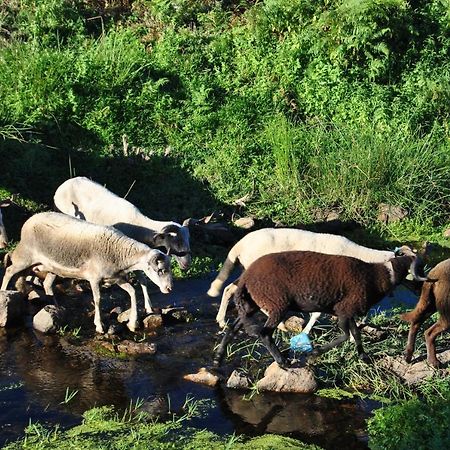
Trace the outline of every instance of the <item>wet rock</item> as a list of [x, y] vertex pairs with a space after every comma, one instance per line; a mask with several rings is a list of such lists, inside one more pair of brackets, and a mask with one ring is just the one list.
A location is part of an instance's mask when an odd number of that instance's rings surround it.
[[304, 393], [314, 393], [317, 389], [317, 384], [313, 372], [309, 369], [305, 367], [297, 368], [281, 369], [275, 361], [266, 370], [263, 378], [257, 382], [257, 388], [261, 391], [287, 392]]
[[409, 215], [408, 211], [400, 206], [396, 206], [383, 203], [379, 205], [378, 221], [388, 224], [394, 222], [399, 221], [405, 218]]
[[181, 322], [186, 323], [194, 321], [194, 316], [183, 307], [171, 307], [169, 308], [162, 309], [162, 314], [165, 322], [171, 323], [176, 322], [174, 323]]
[[116, 345], [117, 352], [124, 353], [130, 355], [152, 355], [156, 353], [156, 344], [152, 343], [144, 342], [137, 342], [129, 340], [124, 340]]
[[[411, 364], [406, 362], [402, 357], [394, 357], [388, 356], [377, 362], [380, 366], [391, 371], [404, 380], [407, 384], [414, 385], [432, 376], [437, 371], [432, 366], [428, 365], [426, 359]], [[442, 364], [446, 364], [450, 362], [450, 350], [447, 350], [437, 355]], [[446, 375], [450, 375], [450, 368], [442, 369], [442, 374]]]
[[200, 368], [198, 372], [194, 374], [188, 374], [183, 376], [183, 379], [197, 383], [204, 384], [212, 387], [216, 386], [219, 381], [219, 377], [216, 375], [210, 372], [205, 368], [203, 367], [204, 368]]
[[250, 384], [249, 379], [244, 375], [238, 371], [234, 370], [228, 379], [226, 384], [227, 388], [238, 389], [245, 389], [249, 388]]
[[163, 326], [163, 318], [161, 314], [152, 314], [148, 316], [143, 320], [144, 328], [147, 330], [154, 330], [159, 328]]
[[243, 217], [238, 219], [233, 222], [235, 226], [243, 229], [248, 230], [252, 229], [255, 225], [255, 222], [253, 218], [249, 217]]
[[33, 328], [43, 333], [53, 333], [64, 325], [65, 313], [65, 309], [54, 305], [45, 305], [33, 318]]
[[285, 328], [286, 326], [287, 331], [295, 333], [300, 333], [303, 329], [305, 323], [304, 319], [297, 316], [291, 316], [285, 321], [284, 322]]
[[3, 327], [17, 321], [22, 319], [26, 311], [26, 304], [24, 295], [20, 292], [16, 291], [10, 291], [6, 290], [4, 291], [0, 291], [0, 326]]
[[129, 320], [131, 310], [129, 309], [126, 310], [121, 312], [120, 312], [117, 317], [117, 321], [120, 323], [127, 323]]
[[111, 323], [109, 327], [106, 334], [110, 336], [115, 336], [119, 335], [123, 333], [125, 328], [124, 328], [123, 324], [119, 323]]

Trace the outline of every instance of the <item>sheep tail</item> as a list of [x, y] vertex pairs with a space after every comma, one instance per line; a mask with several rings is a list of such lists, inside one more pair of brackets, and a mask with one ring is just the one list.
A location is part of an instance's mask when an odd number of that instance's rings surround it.
[[219, 273], [215, 279], [212, 283], [207, 293], [207, 295], [211, 297], [215, 297], [219, 296], [221, 290], [223, 285], [228, 278], [232, 272], [235, 266], [236, 260], [237, 258], [232, 254], [233, 248], [229, 253]]
[[419, 322], [422, 317], [429, 311], [435, 311], [435, 305], [434, 296], [432, 292], [433, 287], [433, 283], [424, 283], [421, 294], [419, 300], [414, 309], [406, 313], [401, 314], [400, 317], [401, 319], [410, 323], [415, 323]]

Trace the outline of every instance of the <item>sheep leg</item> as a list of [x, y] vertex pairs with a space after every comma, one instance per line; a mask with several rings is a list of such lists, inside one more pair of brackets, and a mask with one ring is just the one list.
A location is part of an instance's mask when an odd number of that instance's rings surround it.
[[311, 313], [309, 321], [305, 328], [301, 331], [304, 332], [302, 333], [309, 334], [316, 321], [317, 321], [321, 314], [320, 312], [315, 312]]
[[100, 298], [101, 300], [99, 282], [98, 280], [89, 280], [90, 283], [93, 296], [95, 312], [94, 319], [94, 323], [96, 328], [96, 332], [100, 334], [104, 334], [104, 330], [103, 325], [101, 320], [100, 305]]
[[350, 320], [347, 318], [339, 318], [339, 327], [345, 332], [339, 336], [335, 339], [329, 343], [317, 348], [313, 350], [312, 355], [315, 356], [322, 354], [348, 340], [350, 335], [349, 330], [350, 324]]
[[411, 311], [400, 315], [400, 318], [411, 323], [408, 335], [407, 344], [404, 353], [406, 362], [411, 362], [414, 350], [416, 338], [419, 328], [428, 317], [436, 311], [436, 306], [433, 291], [433, 285], [430, 283], [424, 283], [421, 295], [415, 308]]
[[217, 312], [216, 320], [221, 328], [224, 328], [226, 324], [225, 319], [226, 314], [228, 305], [230, 300], [237, 288], [236, 281], [226, 286], [223, 293], [218, 313]]
[[145, 310], [147, 314], [151, 314], [154, 312], [153, 311], [148, 290], [147, 277], [140, 273], [137, 273], [137, 279], [141, 287], [144, 299]]
[[425, 336], [427, 351], [427, 360], [429, 364], [436, 368], [439, 368], [441, 362], [437, 359], [436, 355], [435, 340], [437, 336], [441, 333], [445, 331], [449, 328], [445, 322], [440, 319], [438, 321], [425, 331]]
[[407, 340], [407, 344], [404, 353], [405, 361], [409, 363], [411, 362], [413, 353], [414, 353], [415, 343], [417, 334], [420, 327], [423, 322], [423, 320], [419, 320], [421, 321], [411, 323], [409, 331]]
[[[272, 336], [274, 331], [279, 323], [280, 323], [281, 317], [280, 311], [273, 311], [268, 314], [268, 317], [264, 325], [258, 334], [258, 337], [269, 352], [272, 356], [277, 364], [282, 368], [286, 368], [286, 359], [282, 355], [280, 351], [274, 342]], [[244, 322], [244, 327], [247, 333], [248, 333], [252, 327]]]
[[281, 368], [286, 369], [286, 360], [278, 348], [275, 344], [272, 337], [274, 331], [274, 327], [268, 327], [265, 325], [262, 329], [259, 337], [261, 341], [266, 348], [279, 366]]
[[361, 335], [360, 330], [356, 323], [355, 319], [352, 317], [349, 321], [350, 332], [354, 339], [358, 355], [360, 359], [364, 361], [368, 361], [368, 357], [364, 351], [362, 344]]
[[228, 344], [233, 338], [242, 326], [242, 321], [239, 316], [228, 328], [217, 349], [214, 357], [213, 364], [215, 367], [219, 367], [222, 364], [225, 353], [226, 348]]
[[1, 287], [0, 289], [3, 290], [7, 290], [7, 288], [12, 277], [18, 273], [30, 267], [30, 264], [26, 263], [28, 264], [23, 264], [19, 265], [19, 264], [14, 265], [14, 264], [11, 265], [6, 268]]
[[53, 284], [56, 278], [56, 275], [50, 272], [47, 272], [47, 274], [44, 280], [43, 284], [44, 290], [46, 295], [49, 296], [53, 297], [53, 302], [55, 306], [59, 306], [55, 298], [53, 288]]
[[131, 332], [135, 332], [138, 327], [137, 301], [136, 298], [135, 290], [131, 284], [123, 280], [118, 280], [116, 283], [125, 291], [129, 294], [131, 301], [131, 308], [129, 320], [127, 325]]

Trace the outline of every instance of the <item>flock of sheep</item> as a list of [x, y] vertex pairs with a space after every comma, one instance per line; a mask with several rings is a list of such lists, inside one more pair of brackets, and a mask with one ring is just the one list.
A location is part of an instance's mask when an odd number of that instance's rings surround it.
[[[297, 229], [267, 228], [249, 233], [231, 248], [222, 268], [208, 291], [209, 296], [218, 297], [237, 262], [245, 269], [239, 279], [225, 287], [217, 317], [218, 324], [223, 328], [228, 304], [232, 298], [237, 308], [237, 317], [228, 328], [215, 354], [214, 364], [221, 365], [228, 343], [242, 326], [249, 335], [258, 337], [280, 367], [287, 367], [286, 360], [271, 338], [277, 326], [283, 329], [283, 319], [289, 309], [311, 313], [311, 319], [304, 331], [308, 334], [321, 312], [337, 316], [343, 334], [328, 344], [314, 349], [315, 354], [323, 353], [353, 336], [359, 357], [366, 358], [354, 316], [363, 315], [406, 278], [410, 271], [416, 280], [423, 282], [422, 292], [416, 308], [401, 317], [411, 323], [405, 355], [408, 362], [412, 359], [416, 335], [421, 324], [436, 310], [441, 314], [438, 321], [425, 332], [428, 362], [435, 367], [439, 366], [434, 343], [436, 336], [450, 327], [450, 260], [442, 261], [424, 278], [417, 274], [418, 256], [406, 245], [397, 252], [375, 250], [358, 245], [342, 236], [316, 233]], [[188, 222], [178, 223], [151, 220], [140, 212], [134, 205], [87, 178], [77, 177], [66, 181], [55, 191], [54, 202], [59, 212], [45, 212], [34, 215], [23, 224], [19, 245], [4, 259], [6, 267], [1, 289], [6, 291], [12, 278], [30, 269], [45, 274], [43, 286], [47, 295], [53, 295], [52, 285], [57, 277], [84, 279], [90, 283], [95, 307], [94, 325], [98, 333], [104, 332], [100, 311], [100, 289], [103, 284], [116, 284], [129, 294], [131, 301], [129, 329], [134, 332], [138, 327], [138, 313], [135, 289], [126, 277], [129, 272], [135, 272], [143, 293], [146, 313], [153, 312], [146, 282], [149, 278], [165, 293], [170, 293], [173, 287], [170, 258], [174, 257], [181, 269], [187, 269], [191, 262]], [[7, 239], [0, 212], [0, 248], [6, 247]], [[259, 310], [268, 317], [263, 326], [254, 318]], [[7, 202], [0, 202], [0, 207], [7, 206]]]

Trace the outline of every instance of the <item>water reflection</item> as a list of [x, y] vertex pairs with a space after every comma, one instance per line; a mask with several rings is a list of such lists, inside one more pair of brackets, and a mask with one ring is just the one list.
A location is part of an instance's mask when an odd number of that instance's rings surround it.
[[[79, 422], [81, 414], [87, 409], [97, 406], [114, 404], [117, 408], [126, 408], [132, 400], [143, 399], [143, 408], [154, 415], [165, 417], [171, 412], [179, 410], [188, 396], [207, 401], [210, 406], [205, 415], [192, 421], [193, 427], [206, 428], [219, 434], [230, 433], [253, 435], [269, 432], [291, 435], [306, 442], [315, 443], [326, 448], [368, 448], [365, 439], [365, 420], [376, 405], [349, 400], [339, 401], [310, 396], [287, 394], [261, 394], [244, 401], [242, 393], [232, 390], [211, 389], [184, 381], [182, 376], [210, 363], [218, 330], [214, 320], [218, 305], [203, 297], [210, 280], [189, 280], [179, 283], [171, 302], [179, 306], [186, 306], [196, 317], [195, 322], [166, 327], [154, 338], [159, 348], [155, 356], [144, 360], [130, 358], [125, 360], [108, 358], [82, 346], [75, 346], [59, 336], [43, 336], [29, 328], [0, 330], [0, 436], [0, 445], [21, 436], [30, 419], [52, 425], [58, 423], [68, 427]], [[383, 300], [380, 308], [389, 308], [401, 302], [414, 303], [416, 298], [408, 289], [396, 290], [396, 297]], [[68, 404], [64, 403], [67, 390], [78, 393]], [[166, 305], [168, 299], [154, 295], [155, 305]]]

